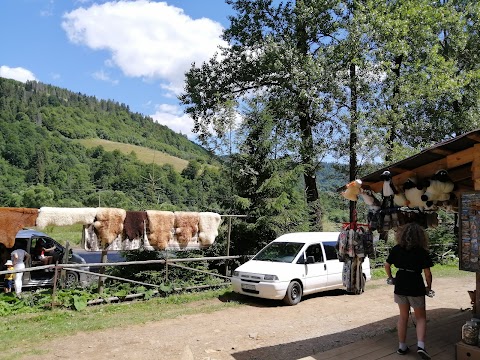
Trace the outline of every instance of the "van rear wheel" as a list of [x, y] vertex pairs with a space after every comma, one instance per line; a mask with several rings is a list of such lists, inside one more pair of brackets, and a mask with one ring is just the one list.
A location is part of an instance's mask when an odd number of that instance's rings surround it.
[[301, 300], [303, 292], [301, 284], [297, 281], [293, 280], [295, 281], [290, 282], [290, 283], [287, 289], [286, 294], [283, 300], [284, 303], [291, 306], [294, 305], [298, 304]]

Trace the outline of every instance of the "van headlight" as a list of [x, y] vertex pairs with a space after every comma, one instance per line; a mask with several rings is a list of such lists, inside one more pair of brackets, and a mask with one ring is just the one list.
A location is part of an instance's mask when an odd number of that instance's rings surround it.
[[239, 277], [239, 271], [233, 271], [233, 276], [238, 277]]
[[275, 275], [264, 275], [264, 280], [270, 281], [274, 281], [279, 280], [277, 276]]

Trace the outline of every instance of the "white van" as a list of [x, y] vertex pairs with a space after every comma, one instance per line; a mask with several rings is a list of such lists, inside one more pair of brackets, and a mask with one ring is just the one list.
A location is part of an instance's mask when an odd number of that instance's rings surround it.
[[[286, 234], [281, 236], [267, 245], [257, 254], [253, 258], [234, 270], [232, 278], [233, 292], [256, 297], [282, 300], [289, 305], [294, 305], [301, 301], [302, 296], [326, 290], [344, 288], [342, 279], [343, 263], [338, 260], [335, 246], [340, 232], [302, 232]], [[365, 280], [371, 280], [370, 262], [367, 256], [362, 264], [363, 276]]]

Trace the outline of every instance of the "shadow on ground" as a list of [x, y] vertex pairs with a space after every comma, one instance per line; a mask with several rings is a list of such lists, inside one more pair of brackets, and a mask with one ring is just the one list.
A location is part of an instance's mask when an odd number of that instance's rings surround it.
[[[341, 347], [351, 343], [374, 337], [388, 332], [392, 332], [392, 337], [396, 337], [396, 330], [395, 328], [397, 317], [391, 317], [386, 319], [355, 328], [341, 333], [331, 334], [310, 339], [271, 346], [235, 353], [231, 354], [235, 360], [289, 360], [298, 359], [309, 356], [335, 348]], [[460, 314], [461, 310], [457, 309], [434, 309], [427, 312], [427, 316], [430, 322]], [[256, 302], [253, 302], [252, 306], [257, 306]]]
[[[228, 292], [219, 297], [219, 300], [223, 302], [230, 302], [235, 301], [247, 305], [257, 307], [269, 307], [267, 308], [276, 307], [280, 307], [287, 306], [282, 301], [278, 300], [273, 300], [258, 298], [253, 297], [232, 292]], [[346, 292], [345, 290], [339, 289], [322, 292], [310, 295], [307, 295], [302, 298], [302, 301], [305, 301], [309, 299], [325, 297], [346, 296], [358, 296]]]

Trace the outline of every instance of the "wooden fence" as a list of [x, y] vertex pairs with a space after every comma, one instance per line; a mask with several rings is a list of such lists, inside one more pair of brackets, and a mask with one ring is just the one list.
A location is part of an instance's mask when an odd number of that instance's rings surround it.
[[[230, 260], [241, 258], [241, 256], [220, 256], [218, 257], [208, 257], [194, 258], [172, 259], [150, 260], [137, 261], [117, 262], [112, 263], [108, 262], [94, 263], [57, 264], [36, 266], [18, 270], [9, 270], [0, 271], [0, 275], [15, 273], [42, 271], [49, 269], [54, 269], [52, 299], [52, 306], [54, 306], [58, 283], [63, 287], [65, 275], [65, 271], [72, 271], [98, 277], [103, 279], [107, 278], [155, 288], [160, 288], [161, 285], [146, 283], [125, 278], [105, 274], [102, 272], [95, 272], [78, 269], [87, 266], [91, 268], [96, 267], [103, 269], [108, 266], [110, 267], [134, 265], [159, 264], [165, 265], [166, 273], [166, 280], [168, 280], [168, 266], [176, 267], [217, 277], [227, 280], [223, 283], [212, 285], [201, 285], [183, 288], [175, 288], [174, 291], [182, 291], [206, 288], [214, 286], [222, 286], [231, 284], [229, 276], [185, 266], [177, 263], [183, 263], [201, 261]], [[110, 297], [112, 298], [92, 300], [87, 304], [96, 304], [104, 302], [115, 301], [120, 299], [116, 297]], [[130, 294], [122, 298], [126, 300], [141, 297], [145, 294]], [[99, 287], [99, 293], [103, 292], [103, 287]], [[158, 294], [158, 291], [153, 292]]]

